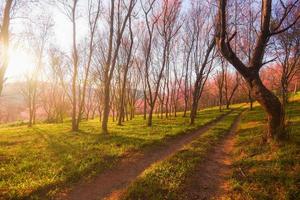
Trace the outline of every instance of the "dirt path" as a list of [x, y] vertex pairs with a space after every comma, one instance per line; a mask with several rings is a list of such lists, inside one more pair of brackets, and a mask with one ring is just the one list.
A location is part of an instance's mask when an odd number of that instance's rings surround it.
[[56, 199], [65, 200], [83, 200], [106, 199], [117, 199], [123, 189], [124, 189], [140, 174], [147, 168], [152, 164], [158, 161], [165, 159], [170, 156], [171, 156], [179, 150], [185, 145], [189, 143], [201, 134], [208, 130], [219, 121], [223, 119], [228, 113], [221, 116], [196, 131], [168, 140], [166, 145], [159, 147], [154, 150], [127, 156], [121, 160], [117, 166], [111, 169], [107, 170], [103, 173], [97, 176], [88, 182], [80, 182], [74, 186], [71, 190], [65, 193], [59, 195]]
[[241, 118], [241, 113], [236, 119], [233, 124], [230, 131], [222, 141], [218, 144], [208, 153], [207, 157], [197, 168], [196, 172], [188, 182], [187, 184], [187, 188], [185, 188], [185, 192], [187, 195], [189, 200], [210, 199], [222, 199], [226, 194], [228, 190], [228, 187], [226, 179], [230, 176], [231, 172], [231, 163], [232, 165], [230, 154], [234, 147], [234, 137], [239, 123]]

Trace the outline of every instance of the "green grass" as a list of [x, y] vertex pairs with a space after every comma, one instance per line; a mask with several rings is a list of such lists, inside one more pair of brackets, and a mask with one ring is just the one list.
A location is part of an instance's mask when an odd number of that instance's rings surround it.
[[207, 153], [212, 147], [215, 144], [228, 132], [233, 122], [241, 111], [237, 110], [231, 113], [209, 130], [200, 136], [190, 144], [185, 146], [185, 147], [173, 156], [166, 160], [153, 165], [148, 169], [132, 184], [129, 187], [122, 197], [125, 200], [159, 200], [166, 199], [170, 200], [174, 199], [182, 199], [186, 198], [183, 190], [185, 183], [192, 174], [196, 167], [203, 159]]
[[118, 160], [124, 155], [133, 151], [146, 150], [150, 150], [157, 145], [163, 145], [165, 140], [170, 137], [175, 137], [205, 124], [214, 119], [222, 114], [215, 108], [200, 111], [195, 126], [189, 126], [189, 118], [184, 118], [180, 116], [167, 119], [159, 119], [155, 116], [152, 128], [146, 127], [146, 123], [140, 115], [133, 120], [127, 122], [122, 126], [117, 126], [111, 120], [109, 124], [110, 136], [104, 136], [100, 134], [100, 121], [94, 120], [81, 123], [81, 132], [70, 132], [71, 123], [55, 124], [38, 124], [29, 129], [26, 125], [18, 124], [1, 125], [0, 130], [0, 198], [15, 199], [27, 197], [34, 198], [46, 193], [46, 197], [49, 198], [62, 188], [67, 187], [81, 178], [84, 177], [88, 178], [99, 173], [105, 169], [114, 166]]
[[262, 142], [263, 135], [266, 130], [266, 117], [261, 107], [256, 106], [253, 111], [249, 111], [243, 118], [240, 127], [237, 138], [237, 142], [235, 150], [233, 154], [234, 160], [234, 170], [230, 182], [231, 191], [229, 196], [233, 199], [256, 199], [275, 200], [300, 199], [300, 100], [300, 93], [291, 98], [295, 102], [291, 102], [288, 107], [287, 114], [289, 121], [289, 139], [278, 144], [272, 143], [267, 144]]

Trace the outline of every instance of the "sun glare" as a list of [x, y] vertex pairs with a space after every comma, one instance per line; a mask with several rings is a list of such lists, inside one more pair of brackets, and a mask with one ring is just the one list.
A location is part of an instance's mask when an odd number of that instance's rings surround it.
[[19, 79], [24, 77], [33, 70], [35, 65], [34, 62], [33, 56], [28, 53], [24, 50], [20, 49], [11, 49], [9, 53], [10, 60], [8, 70], [8, 76], [11, 77]]

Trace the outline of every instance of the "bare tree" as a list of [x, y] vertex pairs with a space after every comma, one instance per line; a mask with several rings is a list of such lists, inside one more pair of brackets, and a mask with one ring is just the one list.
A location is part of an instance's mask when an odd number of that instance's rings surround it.
[[78, 84], [77, 81], [78, 77], [78, 73], [79, 57], [77, 47], [77, 9], [79, 0], [70, 0], [66, 1], [62, 0], [58, 0], [63, 8], [63, 11], [72, 24], [72, 60], [72, 71], [71, 90], [72, 96], [71, 100], [72, 106], [72, 115], [71, 113], [72, 121], [72, 131], [77, 131], [79, 127], [78, 126], [77, 111], [77, 107], [78, 93], [77, 88]]
[[[94, 56], [95, 37], [96, 31], [98, 27], [97, 25], [99, 20], [101, 8], [101, 0], [89, 0], [87, 3], [88, 25], [89, 31], [87, 46], [87, 52], [86, 56], [85, 63], [80, 63], [79, 60], [80, 54], [78, 50], [77, 34], [77, 30], [78, 4], [79, 0], [71, 0], [69, 1], [59, 1], [63, 8], [64, 13], [68, 18], [72, 24], [72, 54], [71, 58], [72, 66], [71, 91], [72, 115], [71, 113], [72, 121], [72, 131], [76, 131], [79, 129], [79, 125], [83, 115], [84, 109], [86, 102], [86, 91], [88, 86], [88, 82], [91, 69], [93, 54]], [[83, 64], [83, 76], [81, 81], [78, 73], [79, 73], [80, 64]]]
[[183, 39], [184, 44], [184, 48], [183, 50], [184, 54], [185, 66], [185, 75], [184, 94], [184, 104], [185, 102], [184, 108], [184, 112], [183, 116], [186, 117], [186, 114], [189, 107], [189, 103], [190, 89], [191, 88], [189, 83], [190, 75], [190, 71], [191, 56], [195, 41], [195, 34], [190, 34], [192, 31], [191, 27], [188, 23], [191, 21], [189, 20], [186, 21], [185, 31], [186, 33]]
[[125, 97], [125, 93], [127, 80], [127, 76], [129, 68], [132, 63], [132, 54], [134, 41], [132, 27], [131, 17], [129, 17], [129, 41], [123, 43], [127, 55], [126, 56], [127, 58], [125, 63], [124, 64], [123, 78], [121, 87], [120, 100], [119, 114], [118, 121], [118, 125], [122, 125], [122, 120], [124, 117]]
[[8, 59], [9, 43], [10, 37], [9, 39], [10, 33], [9, 35], [10, 19], [10, 15], [13, 2], [13, 0], [6, 0], [6, 2], [4, 8], [2, 19], [2, 23], [0, 25], [0, 95], [1, 95], [3, 88], [5, 80], [5, 73], [8, 66]]
[[[108, 132], [107, 126], [110, 109], [110, 100], [111, 80], [112, 80], [120, 47], [123, 36], [124, 31], [127, 24], [128, 20], [132, 14], [134, 7], [136, 3], [136, 0], [130, 0], [127, 6], [123, 1], [118, 0], [116, 5], [115, 0], [111, 0], [111, 5], [109, 17], [110, 17], [109, 22], [109, 45], [108, 49], [105, 63], [103, 71], [104, 75], [103, 85], [104, 89], [103, 94], [104, 92], [103, 105], [103, 111], [102, 130], [103, 134], [107, 134]], [[117, 14], [117, 20], [115, 23], [115, 12], [117, 8], [116, 16]], [[120, 10], [125, 10], [124, 13]], [[116, 28], [116, 30], [113, 29]], [[114, 44], [115, 41], [115, 46]]]
[[77, 131], [79, 127], [78, 126], [76, 115], [77, 111], [77, 87], [78, 67], [78, 56], [77, 45], [76, 22], [76, 12], [78, 1], [79, 0], [73, 0], [73, 4], [70, 5], [69, 8], [71, 12], [70, 11], [70, 16], [69, 16], [72, 23], [72, 43], [73, 47], [72, 58], [73, 66], [72, 85], [72, 131]]
[[[154, 34], [155, 27], [158, 21], [159, 17], [160, 16], [155, 16], [154, 9], [154, 5], [156, 1], [157, 0], [153, 0], [149, 2], [147, 6], [146, 3], [141, 5], [142, 7], [143, 13], [145, 17], [146, 27], [146, 35], [143, 41], [142, 48], [143, 55], [144, 59], [143, 61], [144, 67], [144, 81], [143, 85], [144, 89], [144, 119], [146, 119], [147, 105], [148, 104], [152, 104], [153, 100], [152, 96], [149, 70], [150, 70], [151, 61], [153, 44]], [[151, 118], [150, 120], [152, 125], [152, 112], [151, 114]], [[148, 120], [148, 126], [149, 124], [149, 118]], [[142, 70], [139, 71], [142, 73]], [[153, 108], [152, 111], [153, 113]]]
[[[285, 108], [285, 106], [288, 101], [288, 90], [291, 82], [294, 78], [296, 74], [300, 71], [300, 66], [299, 68], [300, 62], [300, 22], [294, 25], [296, 26], [291, 27], [289, 31], [284, 32], [278, 35], [275, 39], [275, 49], [278, 57], [279, 63], [281, 70], [281, 95], [283, 107]], [[300, 6], [299, 9], [294, 12], [292, 16], [288, 16], [292, 21], [300, 11]], [[285, 25], [288, 25], [286, 21]]]
[[225, 70], [224, 61], [221, 57], [221, 70], [218, 70], [216, 76], [214, 77], [216, 85], [217, 85], [218, 95], [218, 101], [219, 107], [219, 111], [222, 112], [223, 98], [224, 79], [225, 75]]
[[236, 75], [234, 76], [229, 72], [227, 68], [224, 69], [226, 69], [224, 79], [224, 88], [226, 104], [226, 109], [229, 109], [232, 99], [239, 86], [240, 82], [240, 79], [238, 73], [234, 74]]
[[297, 4], [298, 0], [296, 0], [293, 4], [286, 6], [283, 4], [285, 12], [279, 22], [271, 26], [272, 0], [262, 0], [261, 15], [261, 23], [253, 53], [252, 53], [250, 62], [246, 64], [241, 60], [233, 50], [230, 43], [237, 33], [236, 31], [231, 35], [229, 35], [227, 28], [228, 21], [226, 12], [227, 8], [227, 0], [219, 0], [217, 22], [216, 20], [217, 28], [217, 34], [216, 38], [217, 44], [222, 54], [236, 69], [244, 78], [247, 82], [253, 96], [262, 106], [268, 114], [268, 138], [282, 138], [284, 135], [284, 113], [282, 105], [277, 97], [263, 85], [259, 75], [259, 71], [265, 63], [264, 60], [265, 50], [270, 38], [275, 35], [284, 32], [294, 25], [300, 17], [299, 16], [290, 24], [282, 28], [282, 23], [290, 12]]
[[[143, 96], [140, 96], [139, 92], [140, 92], [139, 88], [141, 81], [138, 65], [136, 58], [133, 58], [132, 67], [128, 75], [128, 80], [126, 94], [126, 99], [125, 108], [126, 120], [130, 119], [131, 121], [135, 116], [136, 108], [137, 104], [136, 106], [137, 101]], [[125, 117], [123, 117], [123, 122], [125, 118]]]
[[[145, 56], [145, 63], [147, 90], [148, 90], [147, 95], [147, 101], [150, 108], [149, 109], [148, 120], [147, 125], [152, 127], [152, 117], [156, 102], [159, 92], [161, 80], [162, 80], [164, 71], [169, 62], [170, 45], [172, 40], [176, 35], [180, 29], [181, 25], [177, 23], [178, 21], [178, 16], [180, 11], [181, 5], [181, 1], [168, 2], [170, 1], [163, 1], [162, 10], [159, 16], [154, 16], [152, 23], [149, 19], [149, 12], [152, 12], [153, 8], [154, 1], [152, 1], [148, 9], [143, 9], [145, 16], [148, 35], [146, 42], [144, 54]], [[162, 46], [162, 59], [160, 69], [157, 70], [157, 74], [155, 76], [155, 81], [154, 88], [152, 88], [152, 84], [150, 82], [149, 67], [150, 69], [151, 52], [154, 30], [155, 26], [157, 26], [157, 30], [162, 40], [163, 45]], [[159, 24], [156, 22], [160, 22]]]
[[[86, 65], [84, 68], [84, 72], [83, 85], [80, 91], [81, 91], [81, 95], [79, 97], [79, 101], [77, 117], [76, 122], [76, 129], [80, 128], [79, 127], [79, 124], [82, 118], [82, 113], [83, 115], [84, 108], [86, 101], [86, 92], [88, 84], [89, 77], [91, 69], [93, 55], [94, 53], [95, 33], [96, 35], [97, 26], [100, 15], [101, 4], [101, 0], [97, 0], [95, 4], [92, 0], [88, 0], [88, 12], [89, 32], [88, 52]], [[91, 88], [89, 88], [89, 92], [91, 92]]]
[[47, 115], [46, 121], [50, 123], [58, 123], [58, 122], [62, 123], [64, 119], [67, 115], [67, 111], [70, 109], [69, 103], [66, 92], [61, 84], [61, 74], [59, 74], [61, 67], [62, 69], [63, 62], [62, 60], [63, 58], [56, 48], [51, 48], [48, 54], [49, 58], [49, 68], [45, 71], [45, 75], [47, 78], [45, 83], [41, 86], [41, 91], [40, 93], [42, 106]]
[[[37, 100], [38, 92], [38, 88], [40, 85], [41, 79], [38, 78], [41, 77], [44, 63], [43, 64], [43, 60], [45, 51], [49, 37], [53, 24], [51, 16], [45, 16], [45, 17], [38, 15], [38, 20], [33, 23], [28, 27], [29, 31], [28, 38], [29, 36], [29, 41], [32, 47], [33, 54], [35, 55], [33, 70], [26, 74], [26, 89], [23, 90], [23, 93], [26, 98], [29, 111], [29, 127], [35, 124], [36, 120]], [[33, 29], [36, 32], [32, 32]]]
[[[172, 59], [173, 71], [174, 79], [172, 83], [171, 81], [171, 106], [173, 105], [174, 118], [175, 117], [177, 117], [177, 112], [180, 108], [179, 100], [180, 100], [183, 91], [184, 95], [185, 93], [185, 85], [183, 89], [182, 87], [183, 83], [186, 84], [183, 81], [186, 76], [186, 68], [182, 66], [181, 73], [178, 73], [178, 69], [177, 67], [179, 58], [178, 60], [178, 58], [180, 54], [181, 49], [179, 47], [180, 44], [178, 40], [176, 40], [175, 43], [178, 43], [176, 44], [174, 49]], [[184, 107], [184, 111], [186, 108], [186, 104]], [[182, 62], [185, 63], [185, 62], [186, 61]]]
[[193, 64], [195, 69], [196, 79], [194, 85], [194, 90], [192, 94], [192, 104], [190, 118], [190, 124], [193, 125], [196, 117], [199, 103], [204, 87], [209, 75], [212, 70], [213, 62], [215, 55], [215, 40], [214, 35], [211, 34], [212, 29], [212, 25], [210, 22], [211, 17], [206, 18], [211, 11], [210, 9], [205, 10], [201, 3], [196, 4], [191, 16], [193, 31], [195, 43], [192, 51], [193, 53]]

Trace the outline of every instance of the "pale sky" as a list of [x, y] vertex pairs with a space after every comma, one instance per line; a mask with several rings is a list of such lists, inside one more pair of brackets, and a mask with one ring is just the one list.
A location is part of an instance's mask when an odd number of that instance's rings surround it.
[[[27, 50], [24, 50], [22, 43], [22, 36], [18, 35], [20, 32], [24, 32], [24, 27], [23, 22], [17, 19], [13, 19], [11, 24], [11, 28], [14, 35], [17, 31], [17, 42], [13, 41], [12, 43], [17, 43], [19, 47], [11, 49], [11, 58], [10, 64], [7, 70], [6, 76], [8, 81], [15, 81], [24, 78], [26, 73], [34, 67], [33, 58]], [[46, 12], [50, 14], [53, 18], [54, 25], [52, 29], [53, 34], [51, 34], [51, 43], [59, 47], [64, 51], [68, 51], [71, 49], [72, 41], [72, 25], [67, 17], [63, 13], [62, 11], [54, 7], [48, 6]], [[79, 17], [77, 21], [77, 40], [83, 39], [87, 32], [87, 23], [85, 17]]]
[[[67, 17], [63, 13], [62, 11], [55, 7], [54, 7], [48, 5], [44, 6], [45, 10], [45, 14], [49, 13], [53, 18], [54, 24], [53, 31], [53, 35], [51, 41], [51, 43], [56, 45], [65, 51], [69, 51], [71, 49], [72, 41], [72, 25]], [[6, 73], [7, 81], [10, 82], [19, 80], [24, 78], [26, 73], [31, 70], [34, 66], [33, 58], [28, 51], [23, 48], [21, 43], [20, 45], [17, 49], [11, 50], [11, 61]], [[78, 18], [77, 23], [77, 39], [78, 41], [84, 38], [87, 33], [87, 20], [84, 16]], [[24, 28], [24, 22], [21, 22], [17, 19], [13, 19], [11, 27], [13, 33], [18, 32], [22, 32]], [[79, 5], [81, 9], [86, 10], [85, 8], [87, 0], [81, 0]], [[189, 0], [183, 0], [183, 8], [186, 9], [189, 3]], [[22, 42], [22, 37], [19, 36], [17, 44]], [[34, 9], [38, 12], [42, 12], [38, 9]]]

